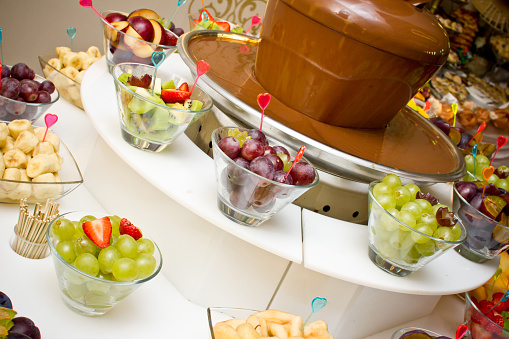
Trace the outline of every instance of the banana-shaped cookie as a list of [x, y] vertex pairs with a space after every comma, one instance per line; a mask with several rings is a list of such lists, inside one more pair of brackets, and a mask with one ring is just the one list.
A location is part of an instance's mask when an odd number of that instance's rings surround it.
[[90, 46], [87, 51], [86, 53], [95, 58], [100, 58], [101, 56], [101, 54], [98, 48], [99, 47], [94, 46]]
[[33, 151], [35, 147], [39, 144], [39, 139], [35, 134], [35, 133], [28, 131], [23, 131], [14, 142], [14, 148], [17, 148], [28, 154], [29, 153]]
[[[46, 141], [52, 144], [55, 152], [56, 154], [59, 150], [60, 146], [60, 140], [58, 136], [53, 133], [49, 131], [48, 131], [46, 135], [45, 141]], [[34, 132], [37, 136], [42, 143], [46, 130], [46, 128], [42, 127], [38, 127], [34, 129]]]
[[31, 196], [32, 190], [30, 183], [29, 184], [30, 181], [26, 174], [26, 170], [21, 168], [20, 173], [20, 181], [25, 181], [28, 183], [20, 183], [16, 188], [9, 192], [8, 193], [7, 197], [13, 200], [17, 200], [25, 198], [29, 198]]
[[6, 168], [26, 168], [28, 160], [28, 158], [26, 154], [22, 151], [21, 150], [16, 148], [12, 148], [3, 154], [3, 160]]
[[4, 147], [7, 141], [7, 137], [8, 137], [10, 133], [6, 123], [0, 123], [0, 148]]
[[27, 131], [34, 132], [32, 125], [29, 120], [23, 119], [18, 119], [10, 122], [9, 121], [8, 128], [11, 136], [15, 139], [24, 131]]
[[46, 155], [48, 154], [40, 154], [33, 157], [28, 163], [26, 167], [27, 169], [27, 174], [29, 178], [34, 178], [43, 174], [48, 173], [55, 172], [59, 171], [61, 167], [60, 164], [60, 160], [56, 154]]
[[72, 52], [72, 50], [68, 47], [61, 46], [63, 47], [56, 47], [56, 53], [59, 59], [62, 61], [64, 56], [67, 54]]

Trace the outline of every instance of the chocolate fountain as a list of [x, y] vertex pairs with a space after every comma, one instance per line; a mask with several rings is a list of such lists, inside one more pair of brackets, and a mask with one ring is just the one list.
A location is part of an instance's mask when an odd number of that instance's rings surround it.
[[[268, 0], [260, 38], [233, 33], [213, 31], [193, 31], [186, 34], [178, 42], [178, 51], [189, 68], [195, 72], [197, 61], [203, 59], [210, 64], [210, 71], [200, 79], [200, 84], [223, 113], [208, 118], [222, 125], [234, 124], [248, 128], [259, 128], [260, 112], [256, 99], [259, 93], [269, 92], [273, 98], [265, 113], [263, 131], [269, 136], [298, 149], [302, 144], [306, 145], [306, 157], [323, 172], [331, 175], [321, 182], [322, 188], [313, 189], [296, 203], [309, 209], [329, 215], [332, 210], [340, 210], [345, 203], [353, 206], [334, 216], [345, 220], [362, 222], [368, 219], [365, 207], [356, 209], [355, 205], [366, 206], [367, 183], [392, 173], [421, 186], [454, 181], [463, 177], [465, 165], [463, 158], [455, 145], [429, 121], [405, 105], [446, 61], [450, 49], [447, 34], [434, 16], [416, 6], [416, 1], [394, 0]], [[208, 145], [211, 129], [205, 128], [203, 145]], [[201, 131], [210, 123], [205, 120], [199, 127]]]

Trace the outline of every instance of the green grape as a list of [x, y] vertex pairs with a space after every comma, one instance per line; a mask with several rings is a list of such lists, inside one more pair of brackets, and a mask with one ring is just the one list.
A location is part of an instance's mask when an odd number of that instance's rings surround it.
[[382, 180], [383, 183], [387, 183], [386, 184], [394, 189], [400, 186], [401, 186], [401, 181], [399, 177], [397, 175], [393, 174], [387, 174]]
[[406, 203], [401, 207], [401, 211], [409, 211], [413, 213], [414, 213], [416, 219], [420, 217], [421, 216], [423, 212], [421, 206], [418, 204], [412, 201]]
[[115, 246], [119, 237], [120, 236], [114, 235], [112, 235], [110, 239], [110, 246]]
[[454, 237], [453, 232], [451, 227], [438, 227], [437, 230], [434, 231], [433, 236], [434, 238], [441, 239], [447, 241], [454, 241]]
[[75, 227], [71, 221], [65, 218], [58, 218], [52, 225], [52, 231], [54, 236], [59, 240], [70, 240], [72, 239], [75, 232]]
[[392, 233], [384, 229], [382, 225], [378, 224], [377, 227], [371, 227], [371, 232], [373, 233], [375, 240], [377, 243], [382, 242], [387, 242], [389, 239]]
[[129, 281], [133, 281], [138, 275], [136, 262], [130, 258], [122, 258], [114, 262], [112, 269], [112, 273], [116, 280], [125, 282]]
[[[398, 213], [397, 209], [393, 208], [395, 209], [391, 209], [390, 208], [391, 212], [387, 213], [384, 213], [381, 218], [381, 226], [383, 230], [391, 232], [396, 230], [399, 228], [400, 224], [398, 221], [393, 218], [393, 216], [397, 218], [397, 213]], [[391, 211], [395, 211], [395, 214], [391, 213], [393, 212]]]
[[98, 275], [98, 277], [104, 280], [116, 281], [114, 280], [116, 280], [113, 275], [112, 273], [105, 274], [100, 272]]
[[427, 242], [421, 244], [416, 242], [415, 247], [418, 252], [424, 256], [430, 256], [434, 254], [435, 252], [435, 241], [429, 241]]
[[392, 194], [393, 192], [393, 188], [385, 183], [381, 182], [379, 183], [377, 183], [373, 188], [373, 195], [377, 200], [377, 197], [381, 194]]
[[136, 241], [130, 236], [126, 234], [119, 236], [115, 246], [120, 253], [122, 257], [130, 258], [133, 259], [137, 257], [138, 253], [138, 245]]
[[96, 256], [99, 250], [99, 247], [92, 242], [86, 235], [83, 235], [83, 236], [75, 240], [74, 245], [75, 252], [78, 256], [81, 254], [85, 253], [89, 253], [95, 256]]
[[423, 223], [417, 223], [415, 229], [423, 234], [413, 231], [412, 230], [410, 234], [412, 239], [415, 243], [419, 243], [421, 244], [430, 241], [430, 238], [426, 236], [432, 236], [434, 232], [432, 228], [428, 225]]
[[436, 212], [437, 214], [438, 209], [443, 207], [445, 208], [449, 208], [445, 205], [441, 204], [437, 204], [433, 206], [432, 207], [432, 212], [431, 214], [436, 217]]
[[490, 162], [489, 158], [482, 154], [478, 154], [475, 159], [476, 168], [484, 165], [488, 166]]
[[93, 255], [89, 253], [84, 253], [77, 256], [75, 262], [75, 267], [81, 271], [92, 276], [97, 276], [99, 272], [100, 267], [97, 258]]
[[509, 192], [509, 181], [506, 179], [499, 179], [494, 183], [497, 188], [501, 188]]
[[[414, 228], [416, 224], [416, 219], [415, 214], [409, 211], [399, 211], [397, 217], [397, 219], [401, 221], [404, 224], [412, 228]], [[410, 231], [410, 229], [400, 224], [399, 229], [406, 232]]]
[[408, 184], [403, 186], [408, 189], [411, 195], [411, 200], [409, 201], [414, 201], [418, 192], [421, 192], [420, 188], [417, 185], [413, 184]]
[[152, 255], [155, 251], [155, 246], [153, 242], [149, 239], [145, 238], [141, 238], [137, 240], [138, 246], [138, 252], [141, 253], [146, 253]]
[[460, 239], [462, 231], [461, 227], [459, 223], [457, 223], [451, 228], [453, 239], [453, 241], [458, 241]]
[[408, 263], [413, 265], [418, 263], [419, 259], [422, 258], [422, 254], [415, 248], [415, 244], [405, 255], [401, 257], [402, 260]]
[[482, 181], [484, 181], [483, 173], [482, 173], [485, 168], [488, 167], [489, 164], [485, 164], [487, 165], [481, 165], [477, 166], [476, 164], [475, 172], [474, 174], [476, 178]]
[[380, 194], [376, 199], [379, 204], [385, 209], [395, 208], [396, 206], [396, 201], [393, 195], [387, 194]]
[[422, 209], [422, 213], [431, 213], [432, 211], [432, 206], [430, 202], [428, 200], [424, 199], [415, 199], [415, 201], [414, 202], [418, 204], [421, 208]]
[[79, 220], [79, 224], [82, 225], [83, 225], [83, 223], [97, 219], [97, 218], [91, 215], [87, 215], [83, 217]]
[[394, 195], [396, 202], [396, 206], [397, 208], [401, 208], [405, 203], [410, 202], [411, 198], [411, 196], [410, 192], [407, 188], [403, 186], [398, 186], [394, 191]]
[[487, 182], [490, 183], [495, 184], [496, 187], [496, 183], [499, 179], [499, 178], [496, 174], [492, 174], [488, 179]]
[[474, 165], [475, 159], [471, 154], [469, 154], [464, 157], [464, 158], [466, 165], [466, 170], [471, 173], [473, 173], [474, 169]]
[[410, 247], [414, 245], [414, 242], [408, 232], [400, 231], [396, 231], [392, 233], [390, 239], [389, 237], [389, 242], [392, 247], [399, 250], [409, 249]]
[[98, 281], [91, 280], [86, 283], [86, 287], [87, 287], [90, 293], [100, 296], [103, 296], [108, 294], [110, 290], [110, 283], [106, 283]]
[[135, 260], [137, 266], [138, 274], [137, 279], [143, 279], [149, 277], [154, 271], [156, 267], [156, 260], [151, 254], [141, 253]]
[[66, 290], [70, 298], [76, 300], [80, 299], [84, 297], [88, 291], [86, 284], [75, 284], [69, 281], [66, 285]]
[[109, 246], [109, 247], [102, 249], [99, 253], [98, 257], [98, 261], [100, 266], [100, 270], [103, 274], [107, 274], [112, 272], [112, 268], [115, 261], [116, 261], [122, 257], [120, 253], [117, 249], [117, 248], [113, 246]]
[[65, 241], [60, 241], [56, 244], [55, 248], [57, 252], [63, 259], [69, 263], [73, 263], [76, 258], [76, 255], [74, 249], [74, 245], [72, 241], [70, 240], [63, 240]]
[[421, 215], [420, 222], [425, 224], [429, 226], [432, 230], [434, 232], [439, 226], [439, 225], [436, 219], [436, 216], [432, 214], [428, 213], [424, 213]]
[[85, 236], [84, 232], [82, 228], [83, 227], [78, 227], [77, 229], [76, 227], [75, 233], [73, 235], [72, 240], [74, 240], [74, 241], [80, 238], [81, 237]]
[[389, 242], [383, 242], [379, 244], [378, 244], [377, 248], [378, 252], [379, 255], [384, 258], [391, 258], [389, 259], [397, 258], [399, 254], [399, 251], [390, 245]]
[[112, 235], [119, 236], [120, 236], [120, 233], [119, 228], [121, 219], [119, 216], [115, 215], [113, 216], [108, 216], [108, 217], [110, 220], [112, 228]]

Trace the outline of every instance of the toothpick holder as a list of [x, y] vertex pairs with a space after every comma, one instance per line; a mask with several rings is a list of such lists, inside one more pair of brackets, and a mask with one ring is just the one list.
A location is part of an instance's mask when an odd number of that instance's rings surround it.
[[23, 237], [18, 233], [18, 225], [16, 224], [14, 228], [14, 231], [10, 241], [10, 246], [15, 252], [21, 256], [31, 259], [42, 259], [48, 257], [50, 253], [49, 247], [47, 243], [45, 237], [42, 243], [31, 242]]

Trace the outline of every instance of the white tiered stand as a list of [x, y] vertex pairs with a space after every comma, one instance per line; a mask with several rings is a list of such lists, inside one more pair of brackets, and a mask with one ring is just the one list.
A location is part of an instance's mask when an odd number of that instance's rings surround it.
[[[44, 338], [141, 338], [158, 334], [162, 337], [189, 339], [210, 338], [205, 309], [209, 306], [241, 307], [255, 309], [275, 308], [307, 316], [310, 312], [310, 302], [316, 296], [327, 297], [328, 305], [311, 319], [324, 318], [335, 338], [389, 338], [395, 329], [406, 326], [420, 326], [453, 337], [457, 326], [463, 321], [463, 303], [455, 294], [480, 286], [492, 276], [498, 265], [498, 259], [483, 265], [471, 263], [452, 250], [421, 270], [405, 278], [394, 277], [375, 267], [368, 258], [367, 227], [330, 218], [290, 205], [269, 221], [257, 228], [244, 227], [228, 220], [217, 208], [213, 162], [185, 134], [160, 153], [148, 153], [129, 146], [121, 137], [113, 78], [108, 73], [104, 59], [96, 63], [87, 71], [82, 84], [82, 98], [86, 113], [60, 99], [50, 111], [59, 115], [59, 122], [52, 128], [64, 141], [75, 157], [84, 175], [85, 184], [61, 200], [61, 211], [80, 210], [102, 210], [126, 217], [156, 240], [163, 254], [163, 269], [160, 275], [139, 289], [125, 301], [100, 319], [83, 317], [66, 308], [60, 298], [51, 259], [33, 260], [20, 257], [11, 250], [8, 244], [17, 217], [18, 205], [0, 205], [4, 225], [0, 230], [2, 264], [3, 272], [0, 276], [0, 289], [10, 295], [19, 314], [32, 318], [40, 328]], [[161, 67], [192, 80], [189, 70], [177, 54], [173, 54]], [[450, 187], [445, 185], [435, 189], [450, 199]]]

